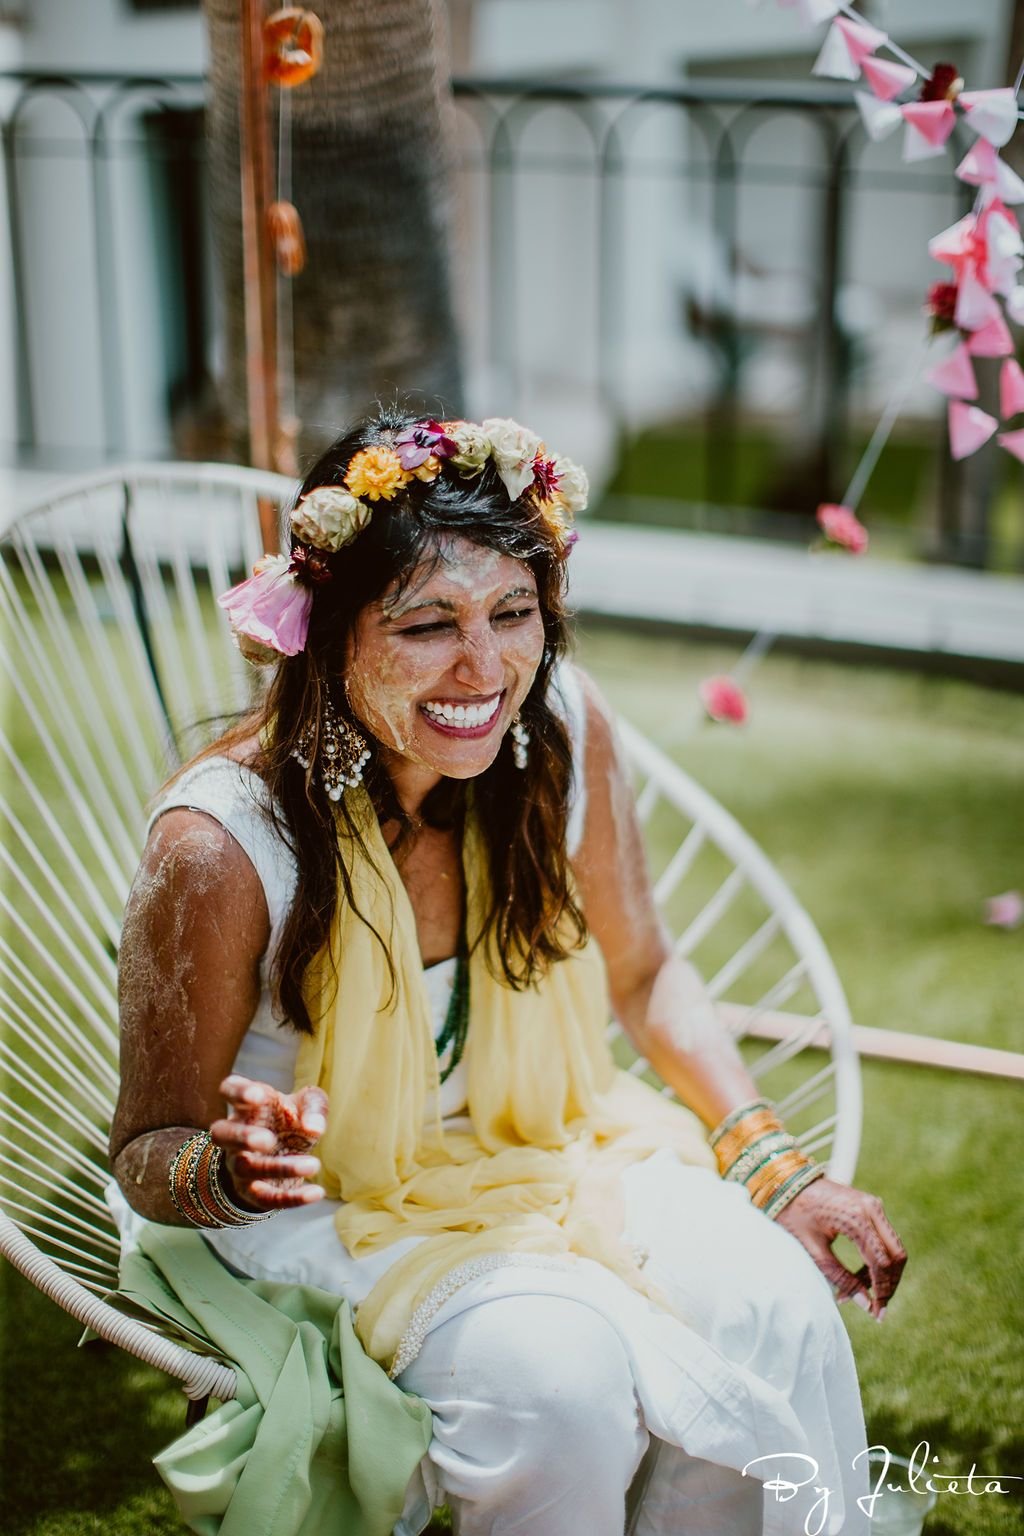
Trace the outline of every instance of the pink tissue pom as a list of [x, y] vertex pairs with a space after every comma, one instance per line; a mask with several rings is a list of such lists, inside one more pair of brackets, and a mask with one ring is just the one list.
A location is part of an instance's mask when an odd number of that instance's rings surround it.
[[864, 553], [868, 546], [869, 540], [868, 531], [850, 508], [835, 504], [822, 504], [817, 508], [816, 518], [828, 541], [856, 555]]
[[698, 695], [707, 713], [712, 720], [741, 724], [746, 720], [748, 711], [746, 699], [741, 688], [728, 676], [720, 675], [706, 678], [698, 685]]
[[1019, 891], [1011, 890], [988, 899], [985, 904], [985, 923], [1008, 929], [1018, 928], [1024, 920], [1024, 898]]
[[312, 590], [297, 579], [291, 568], [291, 558], [286, 555], [265, 556], [256, 566], [252, 576], [218, 597], [217, 601], [225, 610], [236, 636], [245, 637], [289, 657], [298, 653], [305, 647], [313, 595]]

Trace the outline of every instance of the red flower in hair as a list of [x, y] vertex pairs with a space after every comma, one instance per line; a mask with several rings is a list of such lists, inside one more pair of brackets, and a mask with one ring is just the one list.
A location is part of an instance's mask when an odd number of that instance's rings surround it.
[[310, 586], [320, 585], [331, 580], [333, 574], [328, 564], [326, 552], [300, 543], [292, 549], [289, 570], [303, 585]]
[[554, 460], [538, 454], [533, 461], [533, 470], [534, 476], [531, 486], [532, 493], [541, 501], [553, 500], [559, 489], [560, 477], [556, 471]]

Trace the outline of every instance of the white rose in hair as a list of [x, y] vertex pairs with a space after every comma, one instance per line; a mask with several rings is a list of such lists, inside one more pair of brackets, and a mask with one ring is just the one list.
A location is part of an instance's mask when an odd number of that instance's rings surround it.
[[568, 512], [574, 515], [584, 510], [588, 504], [589, 486], [588, 478], [583, 468], [570, 459], [557, 455], [554, 460], [554, 473], [558, 478], [558, 494]]
[[311, 491], [292, 511], [290, 521], [296, 536], [305, 543], [321, 550], [334, 551], [339, 550], [354, 539], [370, 519], [373, 510], [341, 486], [322, 486]]
[[483, 430], [490, 438], [492, 455], [497, 470], [511, 499], [516, 500], [534, 479], [533, 460], [542, 445], [541, 438], [510, 418], [488, 418], [482, 424]]
[[473, 477], [481, 473], [492, 450], [491, 441], [482, 428], [472, 422], [460, 422], [453, 425], [445, 424], [445, 433], [458, 444], [458, 452], [451, 457], [449, 462], [460, 470], [466, 477]]

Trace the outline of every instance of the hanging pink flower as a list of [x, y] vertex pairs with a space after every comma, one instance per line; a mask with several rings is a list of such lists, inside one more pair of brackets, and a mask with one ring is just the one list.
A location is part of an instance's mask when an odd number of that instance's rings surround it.
[[1024, 898], [1018, 890], [1011, 890], [990, 898], [985, 903], [985, 920], [987, 924], [1008, 929], [1015, 929], [1024, 922]]
[[313, 596], [312, 588], [297, 577], [292, 557], [288, 555], [270, 555], [257, 562], [252, 576], [218, 597], [217, 601], [226, 611], [232, 629], [241, 644], [244, 638], [287, 656], [298, 654], [305, 647]]
[[741, 687], [728, 675], [716, 675], [703, 680], [698, 687], [698, 695], [709, 717], [714, 721], [741, 724], [746, 721], [748, 713], [747, 701]]
[[867, 551], [869, 540], [868, 531], [850, 508], [836, 504], [822, 504], [817, 508], [816, 519], [823, 532], [828, 543], [835, 545], [856, 556]]

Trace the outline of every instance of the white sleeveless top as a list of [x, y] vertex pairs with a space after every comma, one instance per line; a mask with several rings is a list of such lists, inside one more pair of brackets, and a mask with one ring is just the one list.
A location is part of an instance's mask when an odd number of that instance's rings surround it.
[[[297, 884], [294, 857], [268, 817], [269, 795], [262, 778], [228, 757], [216, 756], [202, 760], [183, 774], [153, 806], [146, 834], [161, 814], [175, 808], [188, 808], [209, 815], [227, 830], [248, 857], [260, 879], [269, 913], [270, 937], [260, 965], [261, 992], [257, 1009], [233, 1064], [233, 1071], [291, 1093], [300, 1038], [274, 1010], [270, 984], [272, 962]], [[585, 783], [582, 770], [585, 726], [585, 704], [579, 679], [571, 665], [563, 662], [552, 675], [550, 702], [567, 724], [573, 761], [567, 815], [567, 851], [572, 858], [581, 843], [585, 808]], [[443, 1029], [455, 977], [456, 959], [452, 957], [424, 969], [436, 1035]], [[466, 1062], [461, 1061], [440, 1088], [440, 1112], [446, 1119], [466, 1111]], [[442, 1071], [448, 1063], [450, 1051], [439, 1060]]]

